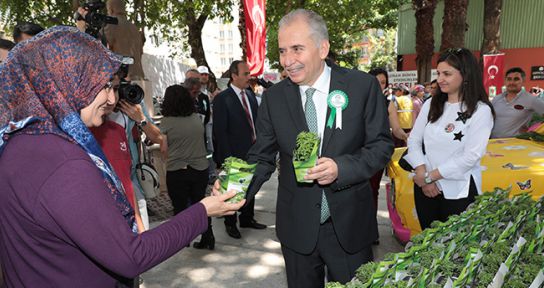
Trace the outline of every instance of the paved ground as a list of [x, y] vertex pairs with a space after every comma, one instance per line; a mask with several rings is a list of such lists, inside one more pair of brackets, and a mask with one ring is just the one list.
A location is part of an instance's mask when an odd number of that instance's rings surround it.
[[[280, 246], [275, 234], [275, 214], [277, 179], [274, 174], [270, 181], [266, 183], [256, 197], [255, 218], [262, 223], [270, 226], [265, 230], [241, 229], [242, 239], [233, 239], [226, 234], [222, 219], [213, 219], [214, 231], [216, 239], [216, 247], [213, 251], [190, 248], [184, 249], [166, 261], [143, 274], [144, 284], [139, 287], [148, 288], [171, 287], [195, 287], [218, 288], [243, 287], [264, 287], [268, 288], [287, 287], [283, 259]], [[378, 221], [380, 233], [380, 245], [374, 247], [374, 253], [376, 260], [381, 260], [386, 253], [403, 251], [403, 247], [393, 238], [386, 207], [384, 183], [388, 180], [384, 177], [381, 188]], [[152, 218], [152, 226], [160, 225], [160, 220], [166, 219], [172, 212], [167, 196], [150, 202], [150, 206], [156, 214]]]

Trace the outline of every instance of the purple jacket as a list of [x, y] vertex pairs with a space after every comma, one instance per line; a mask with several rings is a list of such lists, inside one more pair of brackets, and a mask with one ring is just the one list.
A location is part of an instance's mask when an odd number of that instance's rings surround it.
[[21, 135], [11, 138], [0, 157], [0, 258], [6, 287], [114, 287], [116, 282], [125, 278], [132, 278], [165, 260], [187, 245], [192, 240], [207, 229], [207, 216], [204, 206], [198, 203], [156, 228], [138, 235], [133, 234], [115, 204], [100, 172], [84, 151], [78, 146], [54, 135]]

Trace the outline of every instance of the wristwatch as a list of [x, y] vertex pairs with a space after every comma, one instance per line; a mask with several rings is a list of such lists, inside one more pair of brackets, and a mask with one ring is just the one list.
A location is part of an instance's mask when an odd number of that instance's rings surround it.
[[137, 122], [136, 121], [137, 126], [140, 126], [138, 127], [143, 128], [146, 124], [147, 126], [147, 122], [146, 119], [141, 120], [143, 121]]
[[425, 172], [424, 179], [425, 184], [430, 184], [434, 182], [429, 173], [427, 172]]

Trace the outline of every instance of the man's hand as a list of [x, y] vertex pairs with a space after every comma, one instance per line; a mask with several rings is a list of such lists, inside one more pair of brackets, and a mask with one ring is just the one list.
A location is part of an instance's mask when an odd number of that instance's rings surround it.
[[333, 159], [325, 157], [320, 157], [317, 162], [317, 165], [309, 170], [307, 176], [306, 174], [305, 179], [310, 180], [316, 180], [321, 185], [326, 185], [330, 184], [336, 180], [338, 176], [338, 169], [337, 165]]
[[124, 100], [120, 100], [118, 106], [120, 111], [122, 112], [134, 121], [139, 123], [145, 119], [145, 116], [143, 112], [140, 104], [132, 104]]
[[432, 184], [429, 184], [422, 186], [422, 190], [425, 196], [430, 197], [428, 198], [433, 198], [437, 196], [441, 193], [436, 184], [434, 183], [430, 183]]

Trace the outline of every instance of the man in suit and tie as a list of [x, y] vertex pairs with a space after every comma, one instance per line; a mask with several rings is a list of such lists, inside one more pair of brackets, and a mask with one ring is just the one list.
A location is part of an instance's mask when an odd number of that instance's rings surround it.
[[[247, 152], [256, 140], [255, 123], [257, 116], [258, 105], [255, 96], [249, 88], [250, 71], [247, 62], [237, 60], [232, 63], [229, 69], [231, 82], [230, 87], [223, 91], [214, 98], [213, 105], [213, 115], [214, 159], [219, 168], [227, 157], [233, 156], [247, 161]], [[265, 229], [267, 226], [259, 223], [254, 219], [254, 198], [240, 210], [240, 227], [246, 228]], [[237, 214], [229, 216], [225, 216], [225, 223], [227, 234], [232, 237], [239, 239], [241, 235], [236, 225], [237, 221]]]
[[[281, 242], [289, 287], [324, 287], [325, 269], [329, 280], [345, 283], [354, 277], [355, 271], [360, 265], [373, 259], [371, 245], [377, 238], [377, 224], [369, 179], [390, 160], [393, 150], [393, 144], [390, 136], [386, 109], [377, 80], [371, 75], [358, 71], [327, 64], [325, 60], [329, 51], [328, 31], [323, 18], [314, 12], [302, 9], [298, 9], [283, 17], [279, 24], [278, 42], [281, 66], [287, 71], [288, 77], [266, 91], [261, 102], [257, 124], [257, 140], [248, 153], [248, 162], [257, 164], [256, 172], [248, 191], [248, 200], [257, 192], [274, 171], [276, 154], [280, 152], [280, 169], [276, 215], [277, 236]], [[316, 132], [321, 139], [320, 156], [316, 164], [305, 177], [311, 184], [297, 183], [292, 162], [296, 137], [302, 131]]]

